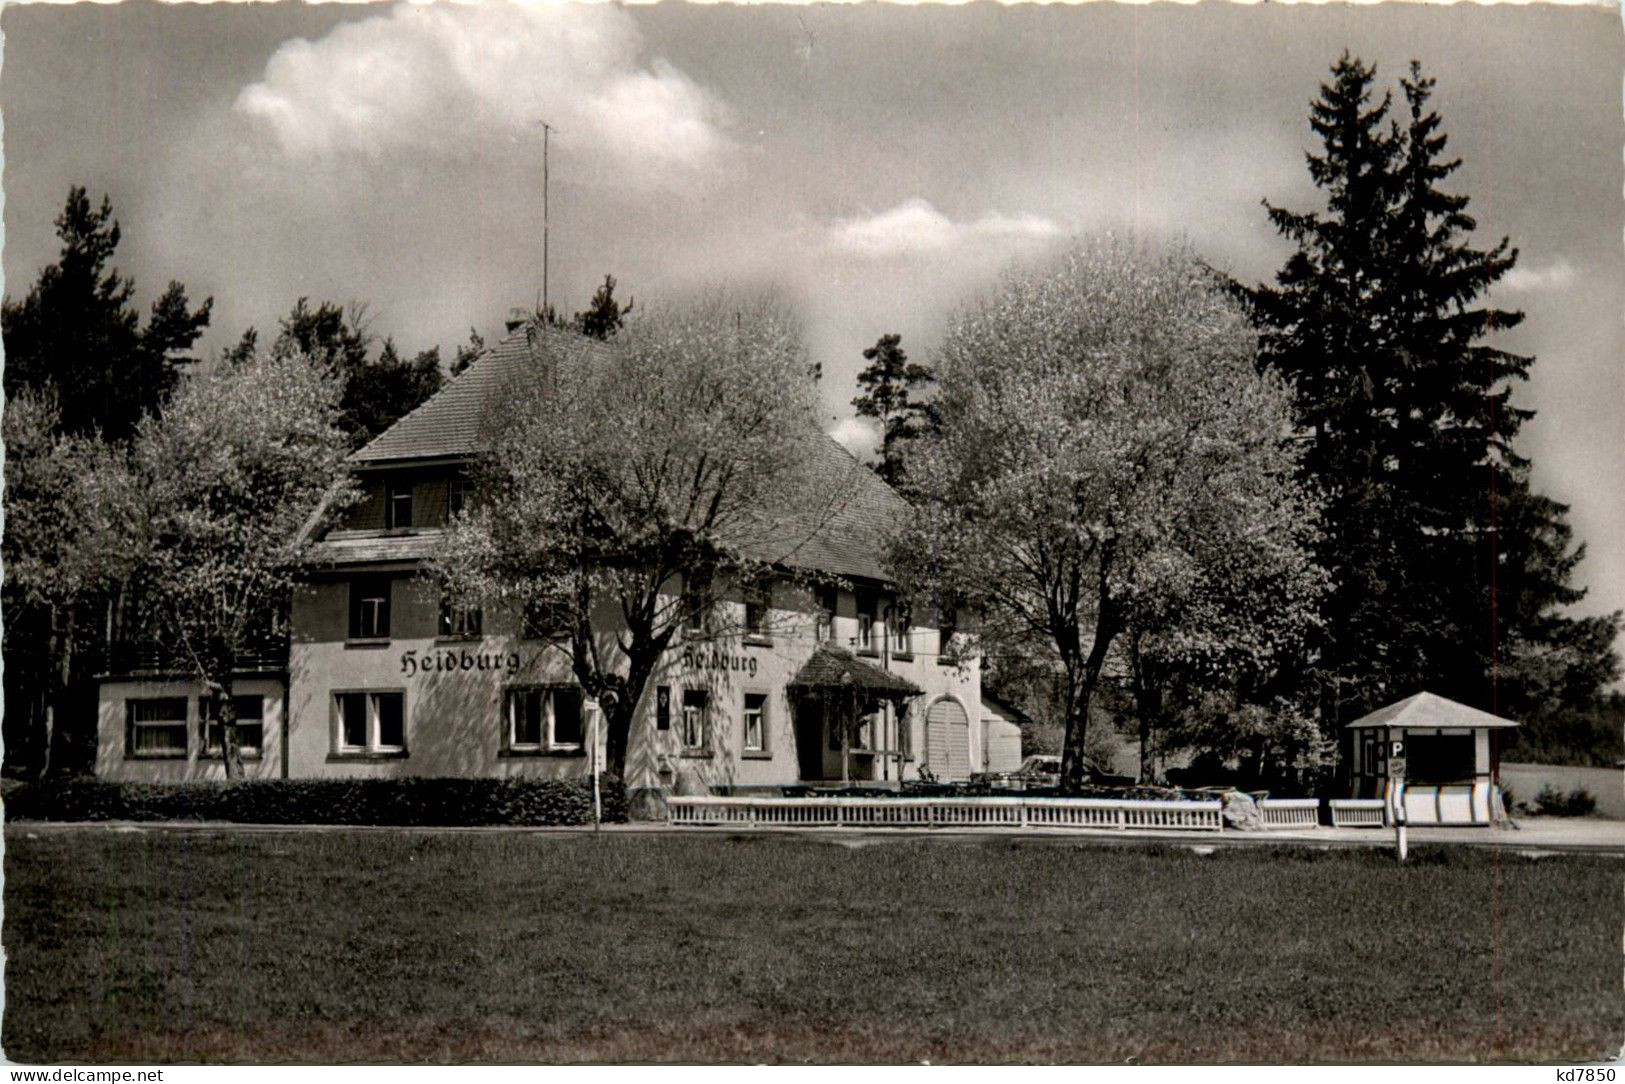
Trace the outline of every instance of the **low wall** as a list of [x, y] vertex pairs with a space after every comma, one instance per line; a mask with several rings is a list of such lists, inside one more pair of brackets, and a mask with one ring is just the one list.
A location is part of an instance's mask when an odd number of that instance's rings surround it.
[[1576, 789], [1585, 789], [1597, 800], [1596, 814], [1613, 819], [1625, 820], [1625, 771], [1615, 768], [1579, 767], [1503, 762], [1500, 771], [1502, 786], [1512, 789], [1516, 802], [1532, 804], [1537, 793], [1547, 784], [1564, 794]]

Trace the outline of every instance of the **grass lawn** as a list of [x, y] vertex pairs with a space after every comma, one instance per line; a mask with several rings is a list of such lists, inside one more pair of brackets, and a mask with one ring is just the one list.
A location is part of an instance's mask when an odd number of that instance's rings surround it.
[[5, 1053], [16, 1061], [1127, 1061], [1565, 1061], [1613, 1056], [1625, 1036], [1618, 939], [1625, 917], [1619, 860], [1420, 848], [1408, 867], [1367, 851], [1145, 848], [1067, 842], [889, 840], [856, 847], [819, 839], [426, 833], [37, 832], [22, 824], [5, 831]]

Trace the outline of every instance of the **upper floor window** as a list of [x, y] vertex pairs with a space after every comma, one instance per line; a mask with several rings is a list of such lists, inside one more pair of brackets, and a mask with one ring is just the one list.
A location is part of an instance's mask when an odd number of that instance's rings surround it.
[[684, 629], [691, 635], [699, 635], [704, 633], [711, 608], [710, 594], [706, 586], [695, 577], [686, 577], [681, 601]]
[[871, 592], [860, 592], [857, 599], [857, 612], [858, 624], [857, 647], [858, 653], [869, 654], [877, 653], [877, 646], [875, 642], [875, 630], [877, 603], [875, 595]]
[[[256, 695], [244, 695], [232, 697], [236, 713], [237, 734], [240, 753], [245, 758], [260, 757], [263, 747], [263, 732], [264, 697]], [[220, 702], [218, 698], [205, 696], [198, 699], [199, 718], [203, 741], [204, 756], [220, 756], [223, 752], [223, 726], [220, 720]]]
[[820, 587], [816, 594], [816, 618], [815, 637], [818, 642], [832, 641], [834, 634], [834, 622], [837, 610], [838, 590], [833, 587]]
[[126, 757], [185, 758], [188, 754], [187, 700], [183, 697], [162, 697], [158, 698], [133, 698], [126, 701], [127, 726], [126, 739]]
[[912, 637], [911, 614], [908, 606], [902, 602], [891, 606], [889, 613], [888, 632], [892, 656], [907, 658], [912, 657]]
[[447, 521], [453, 519], [465, 509], [472, 487], [471, 481], [466, 475], [454, 474], [447, 482]]
[[572, 617], [567, 607], [549, 600], [534, 599], [525, 603], [521, 619], [521, 637], [527, 639], [543, 639], [548, 640], [567, 639], [571, 636]]
[[765, 640], [770, 636], [769, 615], [771, 595], [771, 588], [768, 581], [763, 579], [751, 581], [747, 584], [744, 592], [745, 614], [745, 634], [748, 639]]
[[958, 660], [958, 646], [956, 642], [958, 631], [958, 620], [957, 613], [952, 607], [943, 607], [939, 612], [939, 649], [938, 662], [942, 664], [956, 664]]
[[481, 637], [482, 632], [482, 611], [478, 606], [460, 605], [456, 603], [448, 596], [443, 596], [441, 603], [439, 623], [439, 636], [445, 638], [470, 639]]
[[349, 639], [382, 639], [390, 637], [391, 578], [384, 576], [366, 576], [353, 579], [350, 584], [349, 626], [348, 633]]
[[411, 527], [413, 523], [413, 486], [408, 482], [390, 480], [385, 484], [385, 525], [387, 529], [398, 529]]

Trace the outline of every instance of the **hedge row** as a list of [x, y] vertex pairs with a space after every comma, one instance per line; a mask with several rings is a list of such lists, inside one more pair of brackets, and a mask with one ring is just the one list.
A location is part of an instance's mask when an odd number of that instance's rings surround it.
[[[589, 824], [594, 816], [590, 783], [576, 780], [405, 778], [401, 779], [286, 780], [160, 784], [83, 781], [36, 783], [7, 789], [4, 799], [6, 821], [213, 821], [258, 824], [336, 824], [410, 826], [544, 826]], [[619, 780], [605, 780], [600, 788], [605, 821], [626, 821], [625, 791]]]

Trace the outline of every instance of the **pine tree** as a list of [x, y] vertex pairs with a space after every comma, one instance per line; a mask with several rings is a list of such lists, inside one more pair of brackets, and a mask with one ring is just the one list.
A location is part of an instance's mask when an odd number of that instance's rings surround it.
[[874, 346], [863, 351], [863, 357], [871, 363], [857, 377], [862, 393], [851, 401], [859, 416], [875, 418], [880, 422], [882, 434], [880, 462], [875, 466], [876, 472], [890, 484], [902, 488], [905, 483], [904, 449], [907, 443], [920, 436], [935, 422], [934, 404], [917, 400], [913, 397], [932, 388], [936, 383], [934, 373], [926, 366], [909, 362], [897, 334], [882, 335]]
[[70, 434], [102, 433], [109, 440], [122, 441], [132, 435], [140, 419], [163, 403], [177, 381], [176, 365], [208, 325], [213, 298], [192, 310], [182, 285], [173, 281], [152, 306], [145, 328], [133, 303], [134, 283], [109, 266], [122, 237], [107, 197], [95, 208], [83, 187], [73, 186], [55, 226], [63, 247], [58, 261], [44, 268], [27, 296], [17, 303], [7, 299], [0, 313], [6, 357], [4, 387], [9, 398], [29, 389], [49, 394], [59, 406], [61, 429]]
[[587, 309], [576, 313], [574, 319], [577, 330], [583, 335], [601, 340], [609, 340], [624, 326], [626, 314], [630, 313], [634, 306], [634, 299], [629, 299], [623, 307], [614, 297], [614, 290], [617, 284], [613, 275], [606, 274], [604, 281], [596, 290]]
[[[1482, 295], [1514, 265], [1518, 254], [1506, 238], [1490, 249], [1473, 248], [1469, 198], [1440, 188], [1461, 163], [1448, 157], [1439, 115], [1428, 107], [1434, 84], [1415, 63], [1401, 83], [1406, 107], [1403, 122], [1390, 117], [1391, 94], [1373, 103], [1374, 69], [1344, 54], [1311, 109], [1311, 123], [1324, 152], [1307, 156], [1311, 177], [1326, 194], [1326, 213], [1297, 213], [1267, 205], [1273, 225], [1297, 246], [1271, 287], [1240, 288], [1261, 330], [1261, 363], [1282, 373], [1295, 391], [1295, 419], [1306, 444], [1304, 472], [1327, 496], [1325, 537], [1318, 556], [1334, 580], [1316, 653], [1327, 721], [1339, 721], [1424, 687], [1495, 711], [1538, 711], [1535, 686], [1595, 696], [1598, 676], [1617, 672], [1617, 663], [1599, 630], [1564, 617], [1558, 609], [1579, 599], [1570, 579], [1581, 552], [1573, 546], [1563, 507], [1531, 492], [1528, 461], [1516, 454], [1513, 440], [1530, 413], [1511, 403], [1512, 382], [1526, 378], [1532, 359], [1501, 351], [1485, 340], [1495, 332], [1516, 326], [1523, 315], [1477, 304]], [[1503, 690], [1498, 680], [1532, 668], [1539, 678], [1518, 676]], [[1571, 669], [1573, 681], [1550, 674], [1551, 664]]]

